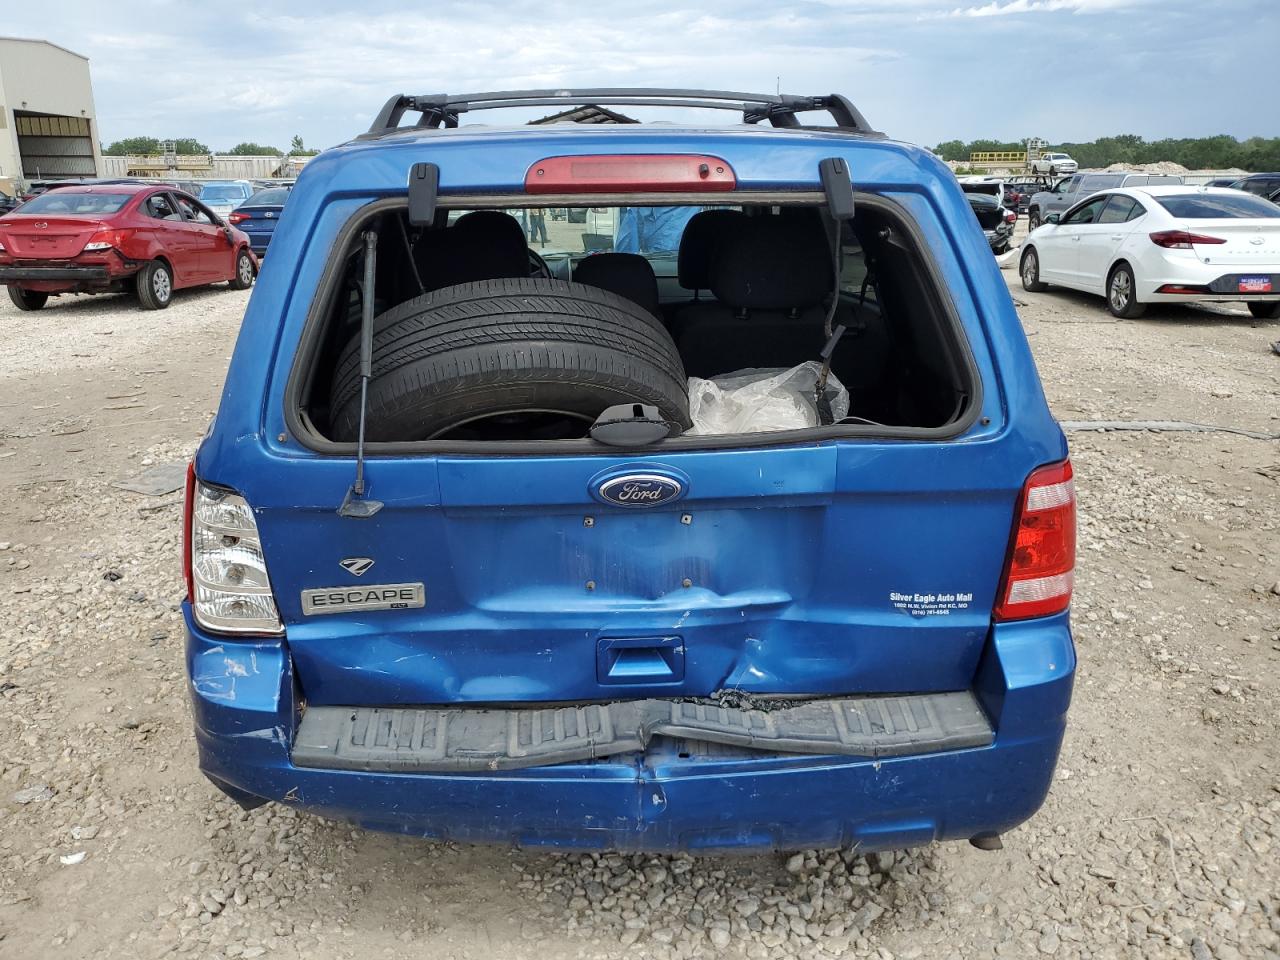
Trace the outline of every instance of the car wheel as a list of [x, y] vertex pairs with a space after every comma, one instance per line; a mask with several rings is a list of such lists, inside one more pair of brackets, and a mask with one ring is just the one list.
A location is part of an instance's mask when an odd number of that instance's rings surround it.
[[1256, 318], [1261, 319], [1280, 319], [1280, 302], [1249, 302], [1247, 306], [1251, 315]]
[[1041, 225], [1040, 215], [1038, 210], [1033, 209], [1028, 212], [1028, 232], [1033, 231]]
[[1051, 166], [1049, 172], [1051, 176], [1058, 176], [1058, 171], [1056, 167]]
[[1039, 267], [1037, 251], [1033, 248], [1029, 248], [1023, 255], [1020, 266], [1022, 285], [1027, 292], [1042, 292], [1047, 289], [1047, 285], [1039, 280]]
[[231, 289], [244, 290], [250, 288], [254, 282], [255, 272], [253, 260], [248, 251], [243, 249], [237, 254], [235, 273], [231, 279], [230, 284]]
[[168, 265], [161, 260], [152, 260], [135, 275], [136, 290], [139, 301], [143, 309], [152, 310], [167, 308], [171, 302], [173, 294], [173, 275]]
[[10, 299], [19, 310], [28, 311], [34, 311], [43, 308], [49, 299], [49, 293], [26, 290], [14, 285], [8, 285], [8, 291]]
[[1145, 313], [1146, 305], [1138, 302], [1136, 298], [1136, 284], [1131, 267], [1125, 263], [1120, 263], [1113, 268], [1106, 285], [1108, 308], [1113, 315], [1119, 318], [1135, 318]]

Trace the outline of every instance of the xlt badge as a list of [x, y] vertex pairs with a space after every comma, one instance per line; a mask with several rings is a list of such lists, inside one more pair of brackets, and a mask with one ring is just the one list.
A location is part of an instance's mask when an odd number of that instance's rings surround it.
[[413, 583], [349, 586], [307, 589], [301, 592], [302, 613], [307, 616], [329, 614], [419, 608], [425, 607], [425, 588], [422, 582]]

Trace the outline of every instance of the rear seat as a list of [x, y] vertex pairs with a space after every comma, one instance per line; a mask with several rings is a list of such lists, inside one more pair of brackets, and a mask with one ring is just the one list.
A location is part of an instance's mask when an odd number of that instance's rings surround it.
[[740, 229], [748, 217], [739, 210], [704, 210], [691, 217], [685, 227], [680, 240], [677, 263], [678, 281], [682, 288], [693, 291], [695, 302], [700, 291], [710, 289], [711, 262], [726, 236]]
[[427, 231], [414, 247], [414, 258], [425, 289], [431, 291], [456, 284], [490, 279], [528, 277], [531, 267], [527, 240], [519, 222], [507, 212], [488, 210], [467, 212], [447, 229]]
[[788, 367], [816, 358], [823, 345], [824, 302], [833, 288], [831, 249], [816, 217], [786, 216], [743, 217], [721, 236], [711, 253], [707, 281], [717, 300], [691, 303], [677, 311], [671, 329], [689, 376], [709, 377], [748, 367]]
[[658, 286], [655, 273], [649, 261], [639, 254], [610, 252], [593, 254], [579, 262], [573, 272], [573, 279], [577, 282], [593, 286], [616, 294], [632, 301], [661, 319]]

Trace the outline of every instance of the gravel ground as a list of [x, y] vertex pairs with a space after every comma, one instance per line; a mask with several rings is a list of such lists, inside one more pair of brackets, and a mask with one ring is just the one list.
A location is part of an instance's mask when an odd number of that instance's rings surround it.
[[[368, 833], [273, 805], [244, 814], [197, 775], [181, 666], [179, 494], [150, 499], [111, 488], [110, 482], [190, 454], [211, 413], [247, 294], [215, 289], [179, 295], [169, 311], [142, 313], [127, 299], [71, 299], [32, 315], [0, 302], [7, 337], [0, 363], [0, 488], [9, 492], [0, 532], [0, 958], [149, 958], [161, 956], [323, 958], [839, 957], [1280, 958], [1280, 532], [1280, 444], [1224, 434], [1077, 433], [1072, 436], [1081, 512], [1079, 579], [1074, 610], [1080, 661], [1076, 699], [1057, 780], [1043, 811], [990, 854], [956, 843], [873, 857], [829, 852], [730, 858], [553, 855], [432, 843]], [[1191, 420], [1280, 433], [1280, 359], [1268, 351], [1280, 324], [1252, 322], [1241, 310], [1154, 309], [1143, 321], [1113, 322], [1099, 300], [1060, 292], [1032, 295], [1014, 290], [1055, 411], [1062, 419]]]

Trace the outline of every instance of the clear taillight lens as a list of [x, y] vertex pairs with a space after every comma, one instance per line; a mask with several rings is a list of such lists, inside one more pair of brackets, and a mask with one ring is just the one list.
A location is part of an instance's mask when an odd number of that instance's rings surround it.
[[213, 632], [243, 634], [280, 634], [283, 629], [274, 600], [253, 512], [243, 497], [229, 491], [202, 483], [192, 475], [188, 484], [187, 570], [189, 595], [195, 620], [200, 626]]

